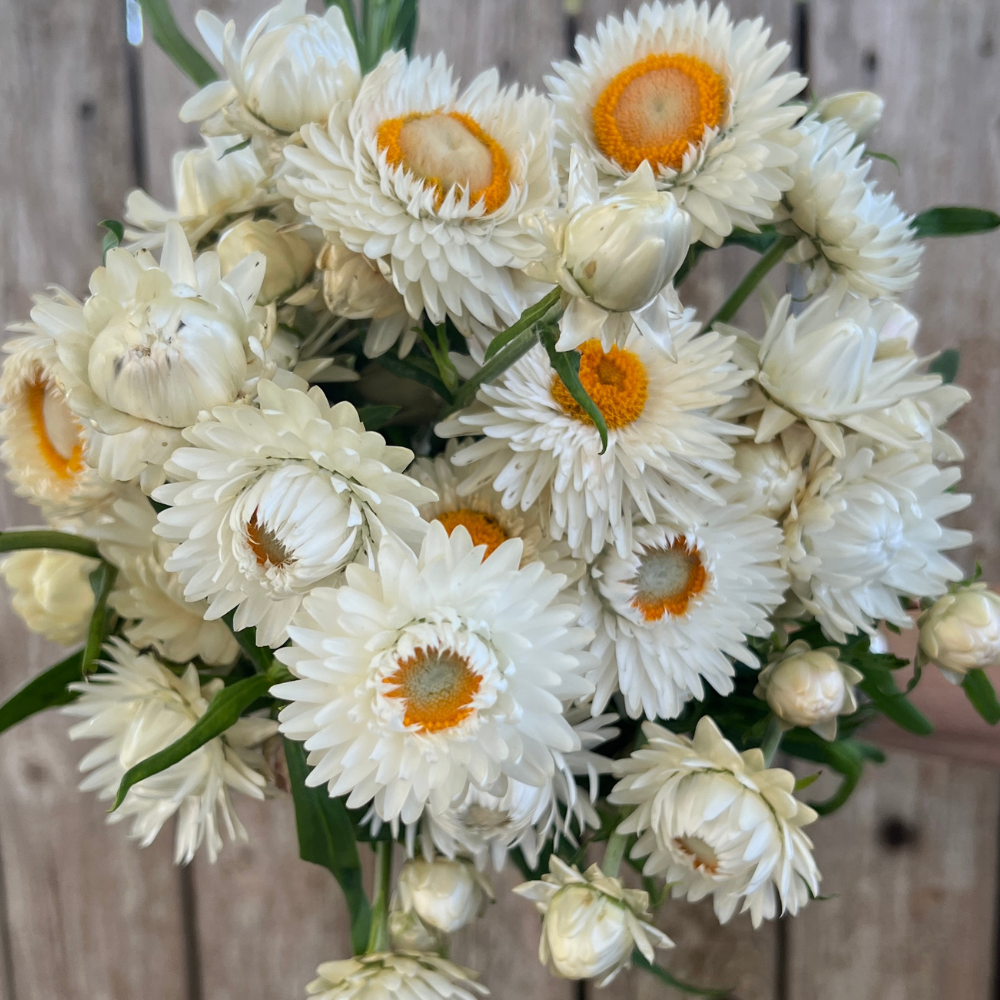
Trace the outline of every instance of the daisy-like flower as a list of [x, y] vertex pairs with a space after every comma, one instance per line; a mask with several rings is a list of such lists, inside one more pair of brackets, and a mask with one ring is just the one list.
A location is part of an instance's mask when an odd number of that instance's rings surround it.
[[632, 953], [637, 948], [650, 964], [655, 958], [655, 948], [673, 948], [673, 941], [652, 924], [648, 892], [625, 888], [619, 879], [606, 876], [595, 863], [582, 874], [577, 867], [568, 865], [553, 853], [550, 860], [550, 872], [538, 880], [515, 887], [514, 892], [532, 901], [543, 917], [538, 959], [557, 977], [578, 980], [601, 977], [598, 987], [607, 985], [623, 970], [631, 966]]
[[[536, 866], [542, 849], [551, 837], [555, 848], [563, 838], [575, 846], [577, 832], [600, 827], [600, 818], [593, 804], [597, 800], [599, 775], [611, 773], [612, 761], [592, 749], [617, 735], [617, 715], [607, 714], [592, 718], [588, 708], [582, 707], [565, 713], [580, 741], [580, 750], [569, 753], [553, 753], [556, 767], [550, 780], [539, 786], [508, 778], [501, 780], [492, 791], [483, 791], [471, 784], [443, 813], [425, 813], [422, 823], [421, 840], [425, 856], [430, 857], [437, 851], [449, 858], [470, 855], [481, 869], [491, 862], [496, 871], [503, 871], [509, 850], [519, 848], [530, 865]], [[577, 782], [577, 777], [586, 778], [590, 788], [584, 789]]]
[[384, 540], [378, 551], [377, 572], [356, 564], [347, 567], [344, 587], [314, 589], [304, 600], [300, 619], [290, 630], [294, 644], [276, 653], [299, 679], [272, 688], [274, 697], [291, 702], [279, 716], [284, 735], [304, 742], [312, 769], [306, 781], [313, 786], [327, 784], [331, 796], [347, 795], [351, 808], [373, 802], [375, 813], [384, 822], [416, 823], [425, 807], [440, 814], [472, 784], [489, 791], [503, 775], [540, 787], [550, 780], [558, 765], [554, 755], [580, 749], [580, 739], [562, 713], [563, 705], [589, 696], [593, 687], [583, 678], [590, 661], [583, 649], [591, 634], [577, 627], [578, 605], [557, 603], [566, 580], [537, 561], [521, 569], [522, 543], [513, 538], [486, 557], [461, 527], [449, 536], [441, 523], [432, 523], [417, 556], [394, 540]]
[[527, 510], [547, 493], [550, 509], [550, 532], [555, 539], [566, 537], [572, 549], [591, 558], [610, 541], [624, 557], [632, 545], [633, 504], [647, 521], [654, 522], [659, 510], [686, 519], [694, 515], [688, 498], [694, 494], [716, 504], [722, 501], [704, 478], [706, 472], [728, 481], [737, 477], [729, 463], [734, 451], [725, 439], [745, 432], [706, 411], [729, 400], [731, 391], [747, 378], [730, 361], [733, 339], [712, 332], [699, 336], [692, 309], [673, 332], [673, 358], [634, 328], [622, 348], [615, 346], [606, 352], [598, 340], [581, 345], [579, 380], [601, 412], [608, 429], [608, 447], [604, 453], [597, 428], [554, 371], [544, 348], [538, 345], [504, 373], [498, 383], [480, 388], [477, 404], [437, 425], [437, 434], [447, 437], [484, 433], [485, 439], [460, 448], [452, 460], [458, 466], [474, 465], [458, 490], [466, 496], [490, 483], [501, 495], [504, 508]]
[[518, 222], [520, 214], [554, 205], [559, 192], [551, 152], [549, 104], [531, 90], [519, 95], [517, 88], [501, 89], [495, 69], [478, 76], [460, 96], [444, 58], [408, 60], [403, 52], [387, 53], [376, 69], [365, 78], [353, 108], [336, 108], [325, 126], [307, 126], [301, 131], [306, 148], [288, 147], [285, 154], [293, 168], [282, 188], [294, 196], [297, 210], [346, 247], [377, 262], [403, 296], [408, 314], [417, 320], [424, 311], [435, 324], [449, 316], [465, 333], [491, 331], [514, 322], [544, 287], [526, 279], [521, 269], [542, 252], [538, 242]]
[[800, 315], [791, 314], [792, 296], [784, 296], [773, 313], [758, 351], [757, 391], [750, 401], [737, 401], [742, 411], [761, 410], [754, 441], [766, 442], [801, 419], [835, 456], [844, 456], [844, 427], [896, 447], [909, 449], [911, 434], [885, 411], [905, 399], [919, 395], [940, 386], [940, 376], [917, 374], [916, 369], [924, 362], [897, 337], [886, 339], [880, 333], [893, 317], [893, 304], [886, 301], [874, 303], [849, 291], [846, 279], [838, 279], [829, 290], [815, 299]]
[[825, 122], [809, 117], [797, 126], [796, 160], [790, 169], [793, 185], [784, 195], [787, 219], [779, 227], [781, 232], [802, 237], [787, 257], [795, 263], [808, 263], [813, 269], [811, 288], [820, 287], [834, 274], [843, 276], [854, 290], [869, 297], [895, 296], [911, 288], [917, 279], [922, 247], [915, 241], [910, 218], [898, 207], [891, 193], [879, 194], [867, 177], [873, 162], [851, 128], [838, 118]]
[[[50, 518], [72, 516], [104, 504], [110, 496], [108, 486], [86, 462], [90, 433], [70, 408], [66, 396], [69, 377], [59, 360], [54, 340], [33, 324], [25, 324], [14, 328], [31, 335], [7, 343], [3, 349], [10, 354], [0, 376], [0, 455], [16, 493], [40, 505]], [[75, 325], [80, 319], [80, 305], [69, 293], [56, 289], [52, 295], [35, 297], [35, 309], [49, 329]]]
[[912, 451], [879, 455], [858, 435], [847, 439], [844, 459], [813, 455], [809, 477], [784, 524], [783, 562], [791, 576], [793, 593], [835, 642], [861, 630], [873, 635], [875, 622], [883, 619], [906, 629], [913, 624], [899, 598], [938, 597], [946, 592], [949, 583], [962, 579], [962, 570], [941, 553], [970, 543], [970, 533], [943, 527], [938, 520], [967, 507], [970, 495], [950, 492], [961, 476], [958, 467], [939, 469]]
[[235, 22], [224, 23], [208, 10], [199, 11], [195, 22], [208, 48], [225, 69], [227, 78], [209, 84], [181, 106], [181, 121], [202, 121], [205, 134], [231, 136], [233, 132], [281, 142], [308, 123], [324, 121], [335, 104], [353, 99], [360, 83], [360, 69], [356, 49], [341, 8], [333, 4], [322, 17], [306, 13], [306, 0], [286, 0], [270, 9], [256, 22], [241, 45], [237, 39]]
[[[83, 791], [97, 791], [100, 801], [113, 801], [126, 770], [183, 737], [204, 713], [213, 695], [224, 686], [220, 679], [201, 686], [194, 664], [178, 677], [151, 654], [142, 654], [120, 639], [112, 638], [107, 648], [110, 659], [101, 663], [109, 672], [96, 674], [87, 681], [70, 685], [79, 696], [63, 713], [83, 719], [69, 730], [71, 739], [98, 739], [102, 741], [81, 760], [80, 769], [89, 773], [80, 786]], [[259, 745], [276, 731], [276, 723], [267, 719], [247, 717], [169, 768], [134, 785], [118, 810], [108, 815], [108, 823], [131, 820], [130, 836], [149, 847], [166, 821], [176, 814], [175, 863], [187, 864], [204, 842], [210, 861], [214, 862], [223, 845], [220, 829], [225, 829], [230, 839], [247, 842], [247, 835], [235, 812], [231, 796], [234, 791], [263, 800], [266, 764]]]
[[166, 468], [173, 481], [155, 491], [155, 499], [171, 507], [159, 514], [158, 534], [178, 544], [165, 563], [166, 570], [179, 574], [187, 600], [210, 600], [205, 617], [216, 619], [236, 608], [235, 628], [256, 627], [258, 644], [277, 646], [287, 640], [288, 626], [307, 592], [317, 585], [332, 582], [347, 564], [359, 558], [374, 566], [374, 550], [386, 537], [398, 537], [408, 544], [418, 544], [426, 528], [415, 505], [433, 500], [435, 494], [401, 473], [413, 459], [410, 450], [387, 446], [381, 435], [366, 431], [354, 407], [345, 401], [331, 407], [319, 387], [305, 393], [263, 381], [258, 384], [259, 409], [240, 403], [213, 409], [212, 416], [184, 432], [192, 447], [178, 448]]
[[565, 61], [555, 65], [556, 75], [546, 79], [556, 108], [558, 155], [567, 164], [572, 145], [577, 145], [594, 161], [604, 186], [612, 187], [648, 162], [656, 174], [659, 188], [671, 191], [692, 219], [691, 239], [716, 247], [737, 227], [754, 231], [759, 222], [772, 220], [782, 192], [792, 185], [785, 170], [795, 161], [789, 131], [802, 109], [787, 103], [800, 92], [807, 81], [796, 73], [774, 75], [791, 50], [786, 42], [767, 48], [769, 33], [762, 20], [734, 22], [723, 3], [711, 11], [708, 4], [687, 0], [677, 5], [645, 4], [636, 14], [626, 13], [621, 21], [610, 17], [598, 27], [597, 39], [577, 38], [578, 62]]
[[162, 463], [182, 441], [181, 429], [195, 423], [200, 412], [243, 395], [263, 368], [264, 312], [253, 307], [264, 275], [264, 257], [252, 254], [222, 280], [217, 254], [205, 253], [195, 260], [179, 223], [169, 223], [159, 266], [145, 250], [135, 256], [121, 248], [108, 251], [106, 265], [92, 273], [91, 295], [84, 307], [65, 297], [38, 300], [31, 314], [33, 321], [55, 341], [72, 411], [92, 424], [89, 459], [105, 480], [129, 481], [138, 478], [147, 492], [163, 480]]
[[801, 828], [817, 819], [815, 811], [794, 797], [795, 776], [785, 769], [768, 768], [758, 747], [739, 753], [708, 716], [699, 721], [693, 740], [649, 722], [642, 724], [648, 743], [620, 764], [622, 779], [608, 797], [613, 804], [636, 807], [617, 830], [640, 835], [631, 856], [647, 858], [643, 871], [647, 876], [662, 875], [672, 887], [673, 897], [696, 900], [712, 894], [717, 917], [725, 924], [743, 901], [740, 912], [749, 911], [754, 927], [783, 911], [794, 915], [819, 889], [820, 876], [812, 856], [812, 843]]
[[317, 970], [317, 978], [306, 987], [307, 995], [318, 1000], [374, 1000], [391, 997], [395, 1000], [474, 1000], [490, 992], [475, 980], [473, 971], [455, 965], [435, 954], [402, 951], [368, 954], [349, 959], [324, 963]]
[[782, 533], [774, 522], [737, 505], [706, 509], [697, 520], [683, 525], [666, 521], [634, 528], [630, 550], [623, 556], [610, 545], [592, 568], [592, 589], [585, 600], [583, 620], [597, 633], [592, 649], [599, 660], [593, 709], [599, 712], [617, 689], [622, 692], [629, 717], [674, 718], [690, 698], [704, 698], [704, 680], [723, 696], [733, 690], [733, 659], [756, 668], [758, 659], [747, 647], [746, 636], [768, 636], [772, 629], [767, 617], [782, 601], [788, 577], [778, 564]]

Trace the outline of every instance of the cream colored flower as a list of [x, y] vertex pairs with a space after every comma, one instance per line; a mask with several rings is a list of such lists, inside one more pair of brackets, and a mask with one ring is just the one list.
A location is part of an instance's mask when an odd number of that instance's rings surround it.
[[539, 881], [524, 883], [513, 890], [533, 902], [543, 918], [538, 958], [555, 976], [575, 980], [603, 977], [598, 986], [608, 985], [623, 969], [630, 968], [633, 950], [638, 949], [648, 962], [654, 962], [656, 948], [674, 947], [671, 939], [652, 924], [647, 891], [625, 888], [619, 879], [606, 876], [595, 863], [583, 874], [553, 854], [550, 860], [550, 872]]
[[257, 304], [266, 305], [277, 300], [286, 298], [304, 285], [314, 270], [315, 254], [312, 246], [298, 234], [269, 219], [255, 220], [246, 219], [233, 225], [221, 234], [216, 248], [224, 278], [250, 254], [262, 254], [266, 261], [264, 280], [257, 297]]
[[67, 646], [82, 642], [86, 635], [95, 600], [88, 575], [99, 566], [99, 561], [64, 551], [31, 549], [15, 552], [0, 561], [0, 574], [13, 593], [11, 600], [12, 607], [31, 630], [54, 642]]
[[805, 479], [805, 463], [815, 438], [802, 424], [795, 424], [766, 443], [744, 442], [736, 444], [733, 465], [740, 477], [737, 481], [720, 485], [719, 491], [729, 504], [743, 504], [749, 511], [780, 520], [796, 496]]
[[970, 670], [980, 669], [1000, 663], [1000, 596], [987, 588], [987, 584], [977, 583], [956, 590], [939, 598], [919, 619], [920, 650], [925, 658], [937, 664], [948, 679], [959, 684]]
[[396, 910], [389, 913], [388, 926], [390, 943], [394, 952], [422, 952], [443, 955], [448, 949], [448, 936], [444, 933], [426, 925], [415, 912]]
[[856, 135], [859, 142], [867, 142], [880, 123], [884, 112], [885, 104], [884, 99], [874, 93], [866, 91], [852, 91], [834, 94], [820, 100], [816, 106], [816, 113], [820, 120], [825, 122], [834, 119], [841, 119]]
[[453, 933], [470, 924], [484, 913], [488, 903], [494, 900], [493, 890], [488, 880], [467, 860], [441, 858], [430, 861], [421, 858], [407, 860], [398, 878], [398, 903], [402, 910], [415, 912], [426, 925], [447, 934]]
[[404, 951], [400, 952], [367, 954], [350, 959], [323, 963], [317, 970], [318, 977], [306, 987], [307, 995], [318, 1000], [426, 1000], [476, 1000], [476, 996], [488, 995], [489, 991], [472, 978], [475, 974], [470, 970], [457, 966], [434, 954]]

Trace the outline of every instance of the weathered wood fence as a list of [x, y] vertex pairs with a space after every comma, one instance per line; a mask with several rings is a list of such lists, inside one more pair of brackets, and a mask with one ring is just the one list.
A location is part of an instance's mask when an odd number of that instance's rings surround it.
[[[240, 804], [253, 843], [225, 851], [218, 865], [171, 866], [168, 836], [144, 852], [127, 842], [122, 827], [104, 828], [102, 805], [76, 792], [78, 749], [66, 740], [66, 720], [49, 715], [2, 737], [0, 759], [0, 1000], [267, 1000], [298, 997], [318, 962], [347, 953], [344, 919], [337, 888], [327, 872], [298, 861], [291, 806]], [[670, 965], [681, 977], [733, 987], [738, 1000], [981, 1000], [996, 997], [997, 861], [1000, 826], [1000, 777], [994, 770], [927, 755], [900, 754], [868, 779], [848, 808], [816, 828], [817, 853], [830, 899], [755, 933], [739, 919], [721, 931], [706, 906], [667, 905], [663, 923], [678, 944]], [[98, 219], [120, 216], [124, 194], [137, 183], [168, 200], [170, 155], [194, 139], [175, 112], [191, 89], [158, 51], [126, 44], [122, 0], [0, 0], [0, 266], [3, 322], [26, 316], [30, 292], [54, 281], [80, 293], [99, 251]], [[795, 61], [810, 72], [817, 94], [864, 86], [885, 95], [888, 113], [876, 145], [900, 160], [901, 174], [879, 167], [910, 210], [938, 203], [1000, 204], [1000, 4], [995, 0], [733, 0], [738, 16], [762, 15], [793, 44]], [[963, 522], [977, 532], [975, 553], [994, 580], [1000, 569], [1000, 237], [985, 237], [930, 246], [914, 304], [923, 318], [924, 348], [962, 348], [961, 380], [976, 396], [955, 425], [969, 452], [966, 484], [979, 495]], [[624, 0], [577, 0], [578, 13], [567, 14], [559, 0], [422, 0], [420, 51], [446, 50], [464, 76], [496, 64], [505, 78], [538, 85], [551, 60], [565, 54], [572, 34], [627, 6]], [[480, 970], [498, 1000], [570, 1000], [590, 993], [548, 977], [535, 960], [538, 925], [529, 907], [500, 887], [500, 903], [454, 947], [454, 958]], [[29, 634], [1, 601], [0, 694], [5, 695], [56, 658], [57, 651]], [[746, 262], [736, 251], [699, 279], [697, 302], [709, 305]], [[633, 974], [603, 992], [609, 1000], [671, 996], [670, 991]], [[206, 5], [247, 25], [269, 3], [262, 0], [210, 0]], [[32, 510], [6, 492], [0, 493], [0, 526], [32, 523]], [[188, 32], [198, 0], [178, 0], [174, 8]]]

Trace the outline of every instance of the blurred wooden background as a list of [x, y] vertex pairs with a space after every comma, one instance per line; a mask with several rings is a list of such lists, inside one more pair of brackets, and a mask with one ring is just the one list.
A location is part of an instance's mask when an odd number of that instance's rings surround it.
[[[102, 806], [77, 792], [76, 764], [83, 751], [66, 740], [66, 719], [48, 715], [4, 736], [0, 756], [0, 1000], [271, 1000], [300, 997], [318, 962], [348, 954], [339, 891], [326, 871], [298, 861], [290, 803], [240, 804], [252, 845], [226, 849], [218, 865], [171, 866], [169, 834], [145, 852], [128, 843], [122, 827], [104, 828]], [[997, 997], [997, 859], [1000, 840], [1000, 757], [987, 734], [962, 732], [967, 716], [934, 686], [924, 697], [950, 730], [940, 742], [899, 754], [869, 777], [847, 809], [814, 827], [826, 901], [811, 904], [802, 916], [754, 931], [741, 920], [720, 931], [708, 907], [668, 903], [662, 921], [679, 945], [666, 963], [678, 976], [732, 988], [737, 1000], [980, 1000]], [[125, 42], [123, 0], [0, 0], [0, 219], [3, 323], [25, 317], [31, 292], [53, 281], [81, 293], [99, 252], [98, 219], [121, 216], [124, 194], [137, 183], [167, 201], [172, 152], [195, 141], [175, 112], [191, 88], [150, 43], [137, 50]], [[990, 0], [734, 0], [737, 16], [764, 15], [778, 37], [793, 40], [793, 63], [807, 70], [819, 95], [862, 86], [885, 95], [888, 115], [873, 145], [899, 159], [902, 175], [883, 163], [878, 170], [909, 210], [950, 203], [1000, 206], [1000, 3]], [[976, 396], [954, 425], [968, 449], [966, 484], [978, 497], [962, 521], [977, 532], [975, 552], [992, 580], [1000, 579], [1000, 236], [931, 244], [913, 303], [923, 319], [923, 349], [962, 348], [961, 380]], [[551, 60], [565, 55], [574, 32], [630, 5], [623, 0], [576, 0], [574, 16], [557, 0], [422, 0], [419, 51], [445, 50], [465, 77], [494, 64], [506, 79], [538, 85]], [[527, 904], [503, 892], [492, 911], [456, 943], [452, 957], [479, 970], [498, 1000], [578, 1000], [590, 992], [549, 977], [536, 963], [537, 921]], [[1, 600], [0, 696], [57, 658], [58, 651], [29, 635]], [[708, 307], [747, 265], [741, 251], [725, 252], [684, 296]], [[633, 973], [603, 992], [608, 999], [672, 997], [673, 993]], [[236, 18], [242, 32], [268, 1], [212, 0], [204, 5]], [[0, 492], [0, 526], [32, 523], [32, 510]], [[190, 34], [198, 0], [174, 0], [178, 19]], [[752, 303], [742, 318], [760, 322]]]

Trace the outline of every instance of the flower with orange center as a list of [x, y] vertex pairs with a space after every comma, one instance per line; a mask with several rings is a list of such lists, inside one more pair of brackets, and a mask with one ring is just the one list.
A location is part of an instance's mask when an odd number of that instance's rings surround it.
[[418, 732], [437, 732], [455, 727], [473, 712], [473, 698], [480, 688], [481, 677], [472, 670], [467, 659], [453, 650], [417, 647], [412, 656], [398, 662], [398, 670], [387, 678], [387, 697], [402, 699], [405, 706], [404, 725], [415, 727]]
[[499, 545], [508, 539], [509, 535], [494, 516], [467, 508], [443, 513], [435, 518], [444, 525], [450, 536], [457, 526], [465, 527], [472, 539], [474, 545], [486, 545], [486, 557], [493, 553]]
[[[649, 382], [647, 372], [637, 354], [614, 345], [605, 353], [599, 340], [592, 340], [583, 344], [580, 350], [579, 378], [582, 385], [601, 413], [609, 430], [619, 429], [632, 423], [640, 417], [646, 405]], [[594, 423], [581, 405], [575, 400], [558, 375], [554, 373], [552, 377], [552, 396], [566, 414], [581, 422]]]
[[663, 169], [680, 170], [690, 147], [702, 144], [707, 130], [712, 133], [721, 126], [727, 111], [728, 88], [725, 79], [704, 61], [683, 53], [656, 53], [638, 61], [616, 75], [600, 93], [592, 112], [595, 141], [603, 154], [629, 172], [635, 171], [643, 161], [649, 161], [654, 170]]
[[690, 602], [705, 590], [709, 578], [698, 549], [690, 546], [683, 535], [678, 535], [668, 548], [645, 548], [641, 557], [638, 572], [630, 582], [636, 589], [631, 603], [648, 622], [658, 621], [668, 614], [674, 617], [683, 616], [687, 611]]

